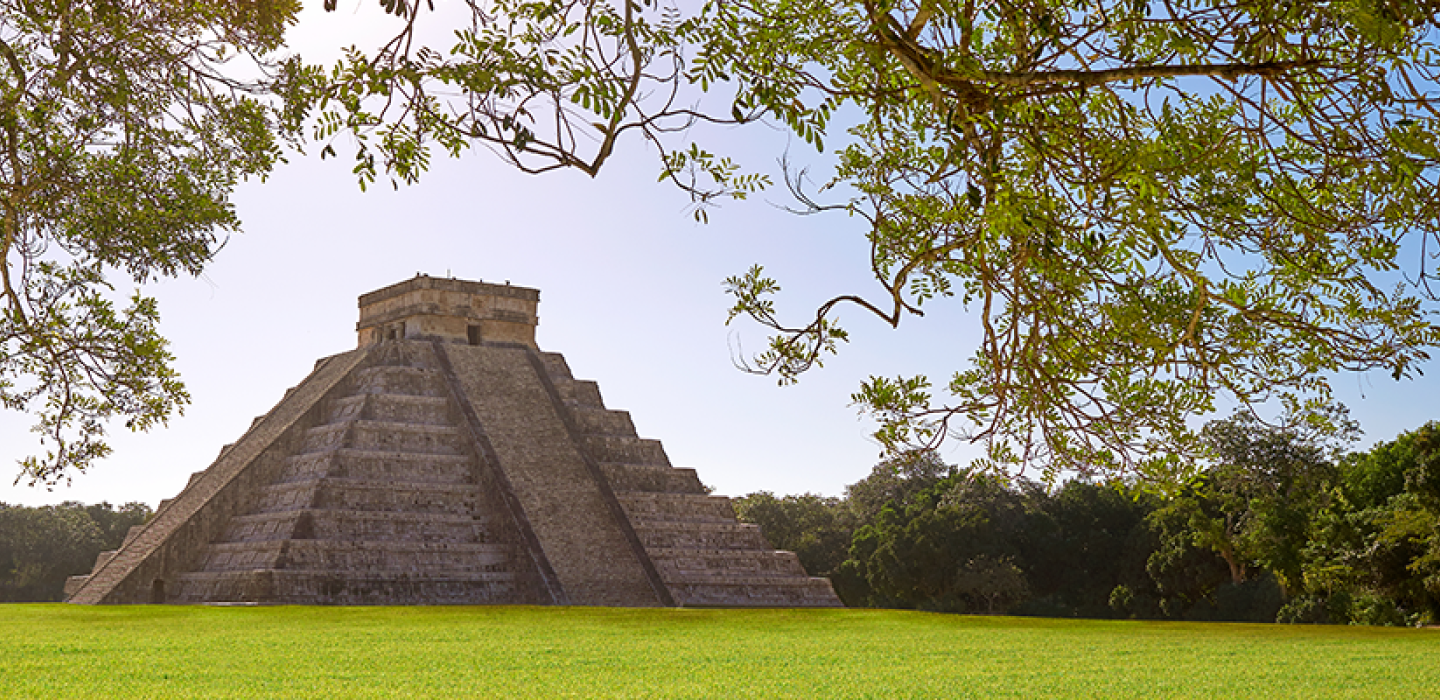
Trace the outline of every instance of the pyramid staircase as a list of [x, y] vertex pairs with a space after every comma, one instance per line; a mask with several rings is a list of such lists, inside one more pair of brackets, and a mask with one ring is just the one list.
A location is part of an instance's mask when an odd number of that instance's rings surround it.
[[306, 431], [295, 454], [286, 459], [277, 481], [260, 489], [253, 509], [232, 519], [220, 540], [207, 546], [199, 570], [178, 575], [168, 602], [237, 601], [348, 604], [461, 603], [520, 603], [541, 602], [515, 569], [520, 557], [513, 537], [502, 537], [503, 506], [482, 492], [478, 464], [443, 381], [428, 359], [425, 344], [393, 344], [375, 365], [358, 371], [348, 395], [329, 401], [327, 421]]

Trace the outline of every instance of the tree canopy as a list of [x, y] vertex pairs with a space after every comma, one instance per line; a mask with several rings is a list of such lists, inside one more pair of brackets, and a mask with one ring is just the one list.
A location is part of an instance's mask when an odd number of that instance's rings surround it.
[[[0, 403], [35, 415], [47, 454], [22, 462], [22, 475], [49, 483], [105, 454], [105, 421], [119, 415], [134, 429], [161, 423], [187, 400], [157, 329], [154, 302], [139, 295], [117, 310], [108, 280], [118, 272], [137, 282], [200, 270], [237, 222], [227, 196], [240, 178], [267, 173], [279, 156], [275, 139], [308, 127], [324, 158], [351, 142], [359, 181], [417, 181], [436, 147], [451, 155], [482, 145], [528, 173], [571, 167], [595, 175], [630, 134], [658, 150], [657, 172], [692, 195], [703, 220], [712, 205], [784, 182], [801, 211], [843, 217], [869, 244], [875, 288], [839, 292], [811, 313], [782, 312], [775, 297], [781, 286], [758, 266], [728, 279], [735, 317], [750, 317], [774, 333], [749, 367], [792, 382], [849, 339], [837, 315], [853, 307], [897, 325], [947, 298], [965, 306], [983, 329], [973, 347], [958, 348], [951, 376], [871, 377], [854, 398], [882, 422], [877, 436], [888, 448], [925, 447], [951, 436], [985, 443], [990, 463], [1173, 480], [1207, 449], [1192, 420], [1231, 402], [1320, 418], [1333, 372], [1381, 370], [1400, 378], [1414, 373], [1439, 341], [1429, 263], [1440, 227], [1440, 127], [1436, 0], [1297, 2], [1186, 0], [722, 0], [674, 6], [659, 0], [471, 0], [459, 5], [379, 0], [397, 30], [382, 47], [352, 48], [332, 67], [291, 59], [272, 75], [270, 59], [299, 7], [294, 0], [231, 2], [0, 1], [0, 294]], [[787, 154], [781, 173], [765, 173], [690, 137], [695, 124], [780, 123], [836, 164], [812, 183], [806, 154]], [[285, 99], [278, 122], [256, 95], [262, 85]]]
[[844, 290], [809, 314], [781, 313], [773, 296], [781, 287], [758, 266], [729, 280], [734, 316], [752, 317], [775, 334], [750, 367], [791, 382], [848, 339], [836, 314], [854, 306], [896, 325], [946, 296], [963, 303], [984, 330], [975, 347], [959, 350], [951, 377], [871, 377], [854, 398], [882, 421], [878, 437], [891, 448], [926, 446], [952, 435], [985, 443], [990, 463], [1169, 478], [1206, 449], [1192, 421], [1230, 402], [1323, 417], [1333, 372], [1381, 370], [1400, 378], [1413, 374], [1438, 341], [1429, 262], [1440, 233], [1437, 3], [1432, 0], [1303, 2], [1180, 0], [714, 0], [697, 8], [597, 0], [471, 2], [449, 44], [427, 44], [426, 22], [454, 20], [426, 3], [381, 0], [400, 27], [394, 40], [373, 52], [355, 49], [330, 69], [291, 63], [284, 86], [294, 126], [313, 114], [314, 134], [331, 156], [338, 134], [352, 134], [361, 184], [384, 174], [410, 182], [420, 176], [435, 145], [452, 154], [482, 144], [530, 173], [569, 167], [595, 174], [628, 131], [659, 148], [661, 175], [690, 191], [703, 218], [708, 205], [770, 186], [772, 178], [687, 139], [695, 123], [781, 123], [818, 150], [830, 143], [838, 165], [814, 187], [793, 153], [782, 176], [804, 211], [845, 215], [869, 242], [875, 290]]
[[1346, 428], [1337, 435], [1266, 425], [1245, 411], [1206, 424], [1201, 434], [1217, 456], [1167, 495], [1118, 479], [1102, 483], [1073, 478], [1058, 486], [945, 465], [932, 453], [911, 453], [912, 462], [883, 461], [839, 498], [754, 493], [734, 500], [739, 518], [758, 524], [774, 547], [794, 550], [810, 574], [827, 576], [846, 605], [1043, 616], [1401, 625], [1434, 625], [1440, 610], [1440, 424], [1432, 422], [1359, 453], [1344, 452], [1350, 424], [1342, 407], [1334, 406], [1330, 417]]
[[113, 278], [143, 283], [160, 277], [199, 273], [239, 222], [228, 198], [239, 179], [267, 174], [280, 156], [273, 115], [263, 96], [268, 53], [281, 46], [284, 30], [300, 7], [296, 0], [254, 0], [236, 3], [112, 0], [0, 0], [0, 407], [33, 414], [44, 454], [23, 459], [19, 479], [51, 484], [107, 455], [106, 422], [117, 417], [137, 431], [162, 422], [189, 401], [158, 329], [155, 301], [137, 292], [118, 309]]

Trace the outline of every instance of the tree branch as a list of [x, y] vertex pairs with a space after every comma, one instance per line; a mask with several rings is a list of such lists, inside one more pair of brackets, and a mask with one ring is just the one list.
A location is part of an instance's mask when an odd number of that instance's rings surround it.
[[[1296, 69], [1319, 67], [1322, 63], [1316, 59], [1300, 61], [1288, 61], [1247, 63], [1141, 66], [1093, 71], [1079, 70], [1063, 70], [1018, 72], [986, 71], [982, 73], [984, 81], [1001, 85], [1020, 87], [1061, 83], [1071, 83], [1077, 86], [1086, 87], [1127, 80], [1157, 78], [1210, 76], [1233, 80], [1249, 75], [1270, 77]], [[947, 85], [954, 81], [971, 82], [943, 68], [935, 80]]]
[[1250, 63], [1213, 63], [1182, 65], [1146, 65], [1100, 70], [1046, 70], [1017, 72], [982, 70], [976, 75], [966, 75], [936, 63], [930, 55], [935, 52], [918, 44], [910, 31], [916, 26], [904, 27], [891, 15], [880, 12], [872, 2], [866, 2], [872, 24], [882, 46], [897, 59], [933, 98], [938, 96], [937, 85], [960, 93], [954, 96], [969, 105], [987, 110], [995, 97], [982, 86], [989, 85], [1021, 88], [1062, 85], [1079, 89], [1128, 80], [1183, 77], [1216, 77], [1233, 81], [1243, 76], [1272, 77], [1292, 70], [1319, 67], [1323, 63], [1315, 59]]

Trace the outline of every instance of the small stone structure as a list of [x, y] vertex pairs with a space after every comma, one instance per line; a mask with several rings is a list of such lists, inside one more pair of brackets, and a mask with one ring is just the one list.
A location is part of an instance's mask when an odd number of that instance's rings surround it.
[[420, 276], [360, 297], [359, 348], [318, 361], [315, 370], [172, 499], [162, 502], [151, 521], [132, 529], [120, 549], [100, 555], [91, 575], [72, 577], [65, 588], [71, 603], [531, 604], [646, 606], [839, 606], [828, 580], [807, 576], [793, 553], [773, 550], [756, 526], [737, 522], [729, 499], [707, 495], [693, 470], [672, 468], [659, 441], [638, 438], [628, 412], [605, 409], [596, 383], [573, 379], [563, 356], [535, 348], [537, 289]]

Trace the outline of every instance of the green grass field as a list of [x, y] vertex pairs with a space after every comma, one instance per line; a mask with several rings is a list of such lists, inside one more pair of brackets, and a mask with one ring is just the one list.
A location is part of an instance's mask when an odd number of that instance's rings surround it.
[[514, 697], [1332, 697], [1407, 698], [1440, 696], [1440, 632], [1427, 630], [1302, 626], [1089, 621], [961, 616], [870, 610], [711, 610], [496, 607], [410, 607], [368, 608], [0, 605], [0, 698], [385, 698]]

